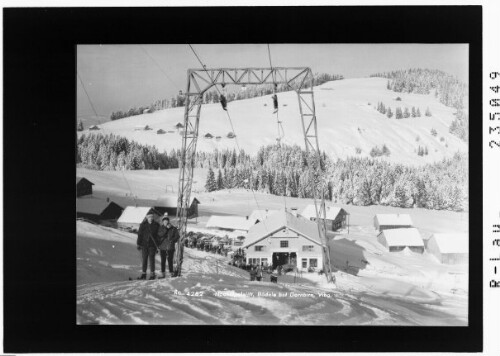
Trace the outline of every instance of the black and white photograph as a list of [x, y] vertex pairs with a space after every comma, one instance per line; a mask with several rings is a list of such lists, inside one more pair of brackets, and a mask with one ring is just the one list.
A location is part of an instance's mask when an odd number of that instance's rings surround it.
[[76, 105], [76, 324], [81, 325], [151, 324], [170, 325], [272, 325], [467, 326], [469, 317], [469, 190], [469, 45], [464, 43], [379, 43], [349, 44], [317, 43], [76, 45]]

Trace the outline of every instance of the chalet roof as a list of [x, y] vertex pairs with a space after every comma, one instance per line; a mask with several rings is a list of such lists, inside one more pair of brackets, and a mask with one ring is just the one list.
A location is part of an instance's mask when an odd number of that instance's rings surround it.
[[316, 223], [301, 217], [296, 216], [291, 213], [284, 210], [277, 211], [279, 212], [271, 214], [264, 220], [252, 226], [247, 234], [243, 248], [246, 248], [285, 228], [292, 231], [317, 244], [322, 245], [321, 239], [319, 234], [317, 225]]
[[[178, 198], [177, 194], [165, 194], [159, 197], [158, 197], [155, 203], [156, 208], [157, 207], [170, 208], [176, 208], [177, 206], [177, 202]], [[199, 200], [195, 197], [191, 197], [190, 200], [190, 206], [194, 203], [200, 204]]]
[[83, 177], [80, 177], [76, 176], [76, 184], [77, 184], [81, 181], [83, 180], [88, 182], [89, 183], [93, 185], [95, 185], [95, 184], [91, 182], [87, 179]]
[[430, 240], [434, 239], [438, 248], [441, 253], [469, 253], [469, 243], [468, 234], [460, 233], [436, 233], [431, 236]]
[[379, 234], [381, 234], [385, 237], [388, 246], [425, 246], [419, 232], [416, 228], [401, 228], [399, 229], [393, 229], [385, 230]]
[[[339, 214], [339, 213], [343, 212], [344, 214], [348, 214], [347, 213], [343, 208], [332, 206], [326, 206], [326, 219], [329, 220], [335, 220]], [[306, 218], [307, 219], [316, 218], [316, 213], [315, 206], [314, 204], [310, 204], [299, 214], [302, 216]]]
[[236, 216], [222, 216], [212, 215], [207, 222], [206, 227], [209, 228], [215, 228], [235, 230], [247, 231], [255, 224], [255, 220], [247, 219], [246, 217]]
[[136, 223], [140, 224], [145, 218], [148, 213], [152, 210], [156, 213], [157, 213], [153, 208], [149, 207], [141, 207], [127, 206], [120, 217], [117, 222], [120, 223]]
[[97, 198], [93, 197], [82, 197], [76, 199], [76, 211], [79, 213], [91, 214], [95, 215], [99, 215], [111, 204], [117, 205], [121, 208], [119, 205], [111, 201], [108, 202], [104, 199]]
[[180, 123], [178, 123], [174, 126], [177, 128], [182, 128], [185, 126], [183, 124], [179, 122]]
[[377, 214], [376, 213], [375, 218], [377, 220], [379, 225], [408, 225], [412, 226], [413, 224], [412, 220], [409, 214]]
[[249, 216], [249, 219], [251, 219], [255, 221], [257, 220], [261, 221], [268, 217], [269, 216], [274, 213], [279, 212], [279, 210], [274, 210], [264, 209], [256, 210], [253, 210]]

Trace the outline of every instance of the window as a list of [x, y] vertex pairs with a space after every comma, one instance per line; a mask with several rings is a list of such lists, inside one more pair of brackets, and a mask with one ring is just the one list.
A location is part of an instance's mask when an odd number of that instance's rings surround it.
[[313, 258], [315, 259], [311, 259], [309, 260], [310, 262], [310, 267], [317, 267], [317, 259]]
[[312, 245], [303, 245], [302, 247], [302, 251], [304, 252], [308, 251], [311, 252], [309, 251], [314, 251], [314, 246]]
[[260, 263], [260, 259], [258, 258], [249, 258], [249, 263], [253, 265], [259, 265]]
[[280, 247], [283, 248], [287, 248], [288, 246], [288, 240], [283, 240], [281, 241], [280, 242]]
[[255, 251], [262, 251], [264, 250], [264, 246], [260, 245], [256, 245], [258, 246], [255, 246]]
[[302, 259], [302, 268], [307, 268], [307, 259]]
[[267, 258], [262, 258], [261, 260], [261, 264], [265, 266], [267, 266], [268, 265]]

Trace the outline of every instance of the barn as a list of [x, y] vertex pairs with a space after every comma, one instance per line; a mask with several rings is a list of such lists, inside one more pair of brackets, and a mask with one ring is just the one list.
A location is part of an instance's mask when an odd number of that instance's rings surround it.
[[96, 185], [83, 177], [78, 177], [77, 175], [76, 179], [76, 183], [77, 197], [79, 197], [87, 195], [92, 195], [93, 191], [92, 185]]
[[380, 231], [390, 229], [409, 228], [413, 227], [413, 223], [410, 215], [406, 214], [376, 214], [374, 218], [374, 228]]
[[250, 227], [254, 225], [256, 221], [251, 219], [247, 217], [235, 216], [222, 216], [212, 215], [209, 219], [206, 224], [206, 228], [213, 229], [231, 231], [237, 231], [243, 233], [249, 232]]
[[203, 136], [207, 139], [212, 139], [214, 136], [212, 134], [208, 133]]
[[438, 259], [440, 263], [447, 264], [461, 264], [468, 263], [469, 257], [469, 240], [467, 234], [453, 233], [434, 233], [428, 240], [426, 244], [427, 252], [431, 253]]
[[166, 131], [162, 129], [159, 129], [155, 132], [158, 134], [165, 134], [166, 132]]
[[[168, 213], [169, 216], [177, 216], [177, 204], [178, 198], [177, 194], [166, 194], [159, 197], [156, 201], [154, 207], [159, 213], [163, 215], [163, 214]], [[200, 204], [199, 200], [195, 197], [191, 197], [191, 202], [188, 210], [187, 217], [190, 218], [194, 218], [198, 217], [198, 205]]]
[[174, 126], [178, 131], [183, 128], [184, 128], [184, 125], [183, 124], [179, 122], [180, 123], [178, 123]]
[[100, 130], [100, 129], [97, 125], [93, 125], [88, 128], [89, 132], [91, 130]]
[[123, 208], [109, 199], [103, 199], [92, 197], [85, 197], [81, 198], [76, 198], [76, 208], [77, 218], [83, 218], [97, 222], [104, 220], [115, 220], [119, 218], [123, 212]]
[[141, 207], [127, 206], [119, 218], [117, 222], [118, 223], [118, 227], [128, 229], [133, 229], [138, 230], [139, 226], [144, 220], [147, 214], [153, 212], [155, 220], [159, 220], [160, 216], [159, 212], [153, 208], [149, 207]]
[[311, 221], [284, 210], [281, 210], [277, 212], [269, 215], [265, 220], [254, 225], [250, 229], [247, 235], [243, 246], [246, 250], [247, 263], [256, 264], [272, 265], [276, 269], [278, 265], [290, 264], [297, 266], [299, 269], [306, 270], [310, 267], [319, 270], [323, 268], [323, 245], [318, 231], [317, 224]]
[[424, 243], [420, 235], [419, 231], [415, 228], [399, 228], [397, 229], [389, 229], [381, 232], [377, 237], [378, 242], [387, 248], [391, 252], [396, 252], [404, 250], [407, 246], [413, 252], [424, 253]]
[[151, 130], [151, 128], [147, 125], [137, 125], [134, 127], [134, 131], [140, 131], [147, 130]]
[[[326, 222], [327, 230], [336, 231], [342, 228], [346, 227], [347, 223], [348, 212], [342, 208], [333, 206], [326, 206]], [[314, 204], [309, 204], [300, 214], [301, 216], [307, 219], [312, 221], [316, 221], [316, 210]]]

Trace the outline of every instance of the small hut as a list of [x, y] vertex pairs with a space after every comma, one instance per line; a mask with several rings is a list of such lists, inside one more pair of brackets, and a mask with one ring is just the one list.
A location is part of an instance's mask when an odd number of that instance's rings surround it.
[[426, 245], [427, 252], [431, 253], [438, 259], [440, 263], [447, 264], [460, 264], [467, 263], [469, 259], [469, 243], [467, 234], [451, 233], [435, 233], [427, 240]]
[[88, 128], [89, 131], [96, 130], [100, 130], [100, 129], [97, 125], [93, 125]]
[[208, 133], [203, 136], [207, 139], [212, 139], [213, 137], [214, 136], [209, 133]]
[[[326, 206], [326, 222], [327, 230], [336, 231], [342, 228], [346, 227], [347, 221], [348, 212], [342, 208], [333, 206]], [[299, 214], [303, 217], [307, 219], [312, 221], [316, 221], [316, 209], [314, 204], [310, 204]]]
[[382, 231], [377, 237], [378, 242], [387, 248], [391, 252], [396, 252], [404, 250], [407, 246], [413, 252], [424, 253], [424, 243], [420, 235], [419, 231], [415, 228], [398, 228], [396, 229], [390, 229]]
[[179, 122], [179, 123], [176, 124], [175, 127], [178, 131], [179, 131], [179, 130], [184, 128], [184, 125], [183, 124]]
[[380, 231], [391, 229], [408, 228], [413, 227], [413, 223], [410, 215], [406, 214], [376, 214], [374, 218], [374, 228]]
[[227, 135], [227, 139], [228, 138], [232, 139], [236, 137], [236, 136], [233, 132], [229, 132]]
[[[157, 199], [155, 203], [154, 208], [161, 214], [168, 213], [169, 216], [177, 216], [177, 204], [178, 198], [177, 194], [164, 194]], [[195, 197], [191, 197], [191, 201], [190, 205], [188, 209], [187, 216], [189, 218], [194, 218], [198, 217], [198, 205], [200, 204], [199, 200]]]
[[127, 206], [119, 218], [117, 222], [118, 223], [118, 227], [123, 228], [129, 229], [138, 230], [139, 226], [144, 220], [147, 214], [153, 213], [155, 220], [158, 220], [160, 216], [159, 212], [153, 208], [149, 207], [141, 207]]
[[76, 208], [77, 218], [83, 218], [88, 219], [92, 221], [97, 222], [104, 220], [115, 220], [119, 218], [123, 211], [123, 208], [109, 199], [103, 199], [92, 197], [85, 197], [81, 198], [76, 198]]
[[85, 196], [86, 195], [92, 195], [93, 192], [92, 187], [95, 184], [83, 177], [78, 177], [77, 175], [76, 179], [76, 183], [77, 197]]
[[162, 129], [159, 129], [155, 132], [158, 134], [165, 134], [166, 132], [166, 131]]

